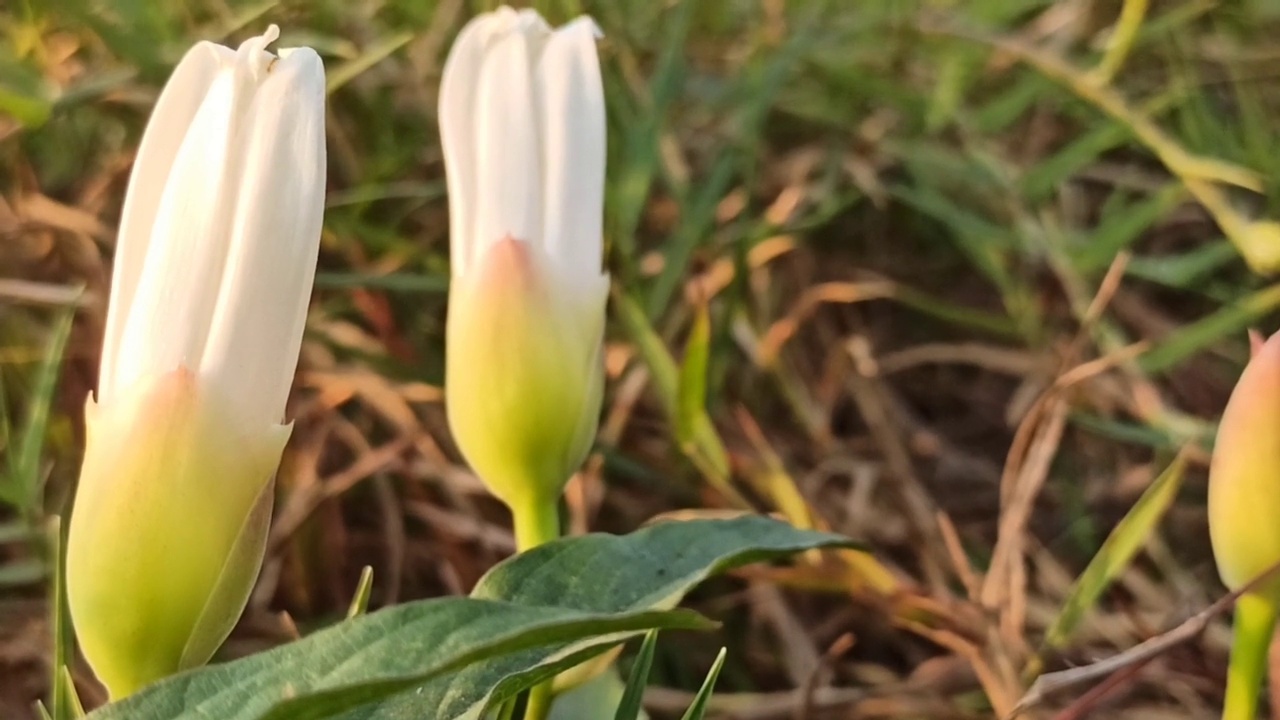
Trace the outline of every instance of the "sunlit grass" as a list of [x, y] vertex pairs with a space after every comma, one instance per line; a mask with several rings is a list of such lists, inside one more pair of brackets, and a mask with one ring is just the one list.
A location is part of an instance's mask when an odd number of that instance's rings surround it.
[[[751, 594], [756, 625], [737, 624], [715, 698], [798, 687], [826, 663], [839, 687], [870, 685], [917, 716], [1009, 706], [1025, 687], [1043, 636], [1110, 531], [1185, 445], [1188, 469], [1162, 523], [1143, 515], [1146, 553], [1105, 573], [1113, 588], [1073, 611], [1072, 633], [1052, 638], [1074, 662], [1109, 653], [1172, 623], [1183, 608], [1219, 595], [1203, 525], [1203, 464], [1214, 421], [1247, 354], [1246, 328], [1274, 330], [1279, 292], [1264, 273], [1280, 256], [1274, 228], [1280, 83], [1273, 68], [1280, 17], [1262, 3], [1154, 2], [1136, 22], [1132, 1], [1115, 42], [1122, 3], [738, 1], [540, 2], [554, 22], [587, 10], [601, 23], [611, 127], [605, 234], [615, 286], [608, 337], [611, 379], [598, 453], [568, 492], [572, 528], [626, 530], [658, 510], [773, 511], [869, 541], [877, 558], [853, 554], [781, 574], [796, 591], [777, 605]], [[451, 446], [439, 406], [448, 229], [434, 104], [444, 52], [462, 20], [492, 2], [115, 2], [25, 0], [0, 10], [0, 278], [31, 283], [0, 295], [0, 600], [36, 595], [46, 574], [39, 539], [45, 516], [63, 511], [79, 460], [79, 411], [93, 380], [114, 231], [132, 152], [160, 82], [194, 38], [236, 41], [274, 21], [284, 29], [281, 45], [312, 44], [328, 63], [330, 186], [316, 298], [291, 413], [297, 423], [283, 469], [272, 555], [240, 637], [245, 650], [288, 638], [292, 628], [268, 612], [284, 609], [303, 627], [343, 615], [362, 565], [377, 571], [370, 604], [462, 591], [511, 546], [504, 515], [481, 494]], [[1194, 713], [1215, 704], [1226, 642], [1219, 626], [1205, 638], [1194, 679], [1153, 669], [1121, 704]], [[668, 704], [686, 708], [723, 636], [676, 655], [659, 647], [653, 677], [690, 693]], [[947, 654], [976, 669], [978, 681], [921, 696], [902, 681], [922, 658]], [[983, 576], [1010, 555], [1020, 561], [992, 627], [964, 625], [992, 595]], [[1045, 396], [1058, 378], [1098, 358], [1112, 358], [1101, 372]], [[844, 631], [860, 639], [841, 657], [822, 656]], [[727, 585], [704, 594], [708, 603], [741, 603]], [[1103, 282], [1121, 252], [1130, 255], [1114, 285]]]

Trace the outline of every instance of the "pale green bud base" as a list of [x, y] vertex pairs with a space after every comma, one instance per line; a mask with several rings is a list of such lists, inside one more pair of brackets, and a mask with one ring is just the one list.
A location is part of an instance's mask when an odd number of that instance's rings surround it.
[[581, 465], [595, 436], [603, 391], [602, 334], [607, 283], [590, 288], [585, 299], [572, 292], [573, 279], [558, 277], [538, 248], [509, 238], [493, 245], [467, 276], [456, 278], [451, 286], [446, 331], [446, 409], [452, 434], [465, 459], [493, 494], [513, 509], [546, 502], [546, 498], [558, 498], [568, 477]]
[[1255, 720], [1258, 700], [1266, 673], [1269, 647], [1277, 619], [1277, 606], [1271, 597], [1253, 593], [1246, 593], [1237, 600], [1233, 625], [1233, 638], [1222, 720]]
[[88, 440], [68, 536], [67, 589], [69, 607], [83, 653], [113, 699], [124, 697], [159, 678], [206, 663], [239, 619], [260, 568], [269, 526], [272, 478], [289, 430], [276, 425], [253, 434], [235, 424], [186, 370], [156, 378], [108, 405], [87, 407]]

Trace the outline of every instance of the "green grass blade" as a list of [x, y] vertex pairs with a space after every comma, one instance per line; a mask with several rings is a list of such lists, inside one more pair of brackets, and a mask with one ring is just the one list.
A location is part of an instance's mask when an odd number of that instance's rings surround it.
[[[655, 331], [640, 305], [624, 291], [613, 295], [613, 307], [631, 337], [650, 372], [660, 399], [673, 425], [679, 425], [679, 415], [683, 409], [681, 403], [681, 370], [660, 336]], [[718, 490], [742, 507], [749, 507], [729, 481], [730, 470], [728, 452], [704, 408], [700, 408], [690, 423], [691, 438], [689, 443], [681, 442], [681, 447], [689, 458]]]
[[28, 521], [34, 524], [39, 516], [42, 488], [40, 465], [45, 437], [64, 353], [71, 331], [75, 313], [73, 307], [64, 311], [52, 329], [45, 351], [43, 360], [37, 373], [32, 394], [27, 404], [28, 414], [19, 432], [16, 452], [10, 466], [11, 474], [8, 479], [12, 486], [9, 490], [17, 500], [19, 510]]
[[702, 686], [694, 700], [681, 720], [703, 720], [706, 713], [709, 700], [713, 693], [715, 684], [722, 669], [727, 655], [727, 650], [722, 647]]
[[405, 31], [377, 42], [358, 56], [338, 66], [327, 71], [326, 90], [330, 95], [362, 73], [369, 69], [406, 45], [415, 37], [412, 32]]
[[658, 631], [650, 631], [645, 636], [630, 672], [624, 693], [615, 715], [615, 720], [638, 720], [641, 709], [644, 690], [647, 684], [652, 666], [658, 635]]
[[78, 720], [87, 716], [76, 690], [73, 677], [68, 667], [64, 665], [58, 674], [59, 682], [59, 687], [62, 716], [65, 720]]
[[1280, 284], [1276, 284], [1244, 297], [1234, 304], [1226, 306], [1196, 322], [1183, 326], [1170, 334], [1150, 351], [1138, 359], [1138, 365], [1145, 373], [1158, 374], [1171, 369], [1192, 355], [1204, 349], [1212, 347], [1223, 339], [1233, 335], [1243, 335], [1248, 327], [1280, 306]]
[[1086, 614], [1096, 603], [1106, 589], [1129, 564], [1151, 535], [1177, 496], [1186, 468], [1185, 454], [1180, 454], [1154, 481], [1114, 529], [1074, 584], [1057, 617], [1046, 634], [1045, 643], [1050, 648], [1061, 648], [1066, 644]]
[[367, 610], [373, 581], [373, 568], [367, 565], [362, 569], [357, 588], [349, 605], [346, 618], [350, 619], [365, 614]]
[[[613, 209], [608, 218], [609, 235], [624, 279], [635, 278], [634, 264], [640, 255], [635, 239], [658, 168], [663, 119], [679, 95], [686, 75], [686, 59], [685, 44], [691, 28], [695, 2], [680, 2], [669, 10], [670, 16], [663, 25], [661, 35], [664, 39], [646, 97], [636, 100], [638, 118], [629, 122], [624, 121], [618, 146], [623, 148], [622, 158], [609, 173], [617, 180], [609, 183], [607, 208]], [[627, 21], [624, 9], [612, 3], [606, 3], [600, 10], [606, 14], [609, 26], [624, 26]], [[623, 98], [618, 98], [609, 104], [615, 107], [625, 104]]]
[[74, 638], [66, 594], [65, 570], [65, 538], [63, 524], [59, 516], [53, 516], [48, 522], [45, 542], [49, 566], [53, 568], [50, 592], [50, 609], [53, 646], [51, 696], [53, 720], [73, 720], [85, 715], [68, 669], [75, 656]]
[[681, 366], [678, 391], [676, 421], [676, 437], [682, 445], [693, 445], [695, 438], [694, 434], [698, 418], [704, 414], [706, 405], [707, 375], [710, 351], [710, 322], [708, 309], [703, 305], [696, 312], [686, 345], [684, 358]]

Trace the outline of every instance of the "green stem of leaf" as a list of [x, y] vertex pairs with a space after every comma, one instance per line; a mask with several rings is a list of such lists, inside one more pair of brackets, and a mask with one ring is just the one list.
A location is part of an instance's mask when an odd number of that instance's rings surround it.
[[1266, 672], [1269, 645], [1277, 621], [1277, 607], [1271, 599], [1254, 593], [1246, 593], [1237, 600], [1233, 625], [1234, 633], [1229, 666], [1223, 720], [1254, 720], [1259, 695]]

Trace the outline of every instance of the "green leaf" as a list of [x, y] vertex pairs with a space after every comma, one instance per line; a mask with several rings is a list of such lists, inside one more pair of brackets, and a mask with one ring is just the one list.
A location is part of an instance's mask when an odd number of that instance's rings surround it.
[[[500, 601], [453, 597], [409, 603], [355, 618], [290, 644], [236, 661], [180, 674], [155, 684], [122, 701], [97, 710], [89, 716], [93, 720], [161, 720], [198, 719], [239, 720], [328, 718], [400, 691], [417, 689], [416, 716], [435, 703], [422, 695], [426, 688], [439, 688], [464, 707], [483, 706], [488, 695], [509, 679], [549, 668], [556, 673], [564, 661], [580, 662], [586, 655], [655, 627], [697, 629], [709, 627], [706, 620], [694, 613], [646, 611], [607, 614], [574, 611], [562, 608], [522, 606]], [[476, 672], [456, 672], [471, 665]], [[351, 717], [371, 717], [363, 711]], [[457, 716], [437, 713], [436, 718]], [[430, 684], [439, 677], [447, 682]]]
[[[712, 575], [755, 562], [769, 560], [824, 546], [855, 546], [847, 537], [805, 530], [760, 515], [727, 519], [660, 522], [627, 535], [592, 534], [556, 540], [510, 558], [491, 569], [473, 589], [472, 598], [506, 601], [523, 606], [552, 607], [612, 615], [673, 607], [695, 586]], [[601, 646], [577, 660], [567, 659], [555, 666], [513, 661], [501, 671], [487, 663], [390, 698], [373, 707], [345, 716], [344, 720], [405, 720], [421, 717], [421, 707], [435, 707], [434, 720], [475, 720], [518, 692], [573, 667], [608, 647]], [[471, 693], [471, 688], [488, 688], [487, 698]], [[530, 668], [518, 675], [518, 667]]]
[[644, 689], [647, 684], [653, 661], [658, 633], [651, 630], [645, 637], [640, 649], [634, 661], [624, 693], [615, 715], [615, 720], [638, 720], [640, 715]]
[[1143, 546], [1176, 497], [1186, 468], [1185, 454], [1178, 456], [1155, 480], [1110, 534], [1073, 586], [1058, 616], [1046, 634], [1045, 643], [1049, 648], [1059, 648], [1065, 645], [1087, 612], [1116, 577], [1127, 567], [1134, 556]]
[[770, 560], [821, 547], [859, 547], [852, 539], [835, 534], [804, 530], [764, 516], [748, 515], [730, 519], [671, 520], [658, 522], [627, 535], [591, 534], [557, 540], [500, 562], [480, 579], [471, 596], [476, 598], [502, 600], [524, 605], [569, 608], [586, 612], [617, 613], [674, 607], [693, 587], [713, 575], [752, 563]]
[[854, 545], [845, 537], [801, 530], [763, 516], [659, 523], [626, 536], [596, 534], [553, 541], [501, 563], [482, 578], [471, 598], [446, 598], [401, 605], [356, 618], [289, 645], [223, 665], [193, 671], [165, 680], [90, 716], [94, 720], [172, 720], [180, 718], [231, 720], [300, 720], [338, 717], [351, 720], [422, 718], [423, 708], [431, 708], [433, 720], [474, 720], [524, 690], [641, 633], [656, 628], [705, 629], [706, 620], [690, 612], [668, 612], [694, 585], [715, 572], [819, 547]]
[[719, 675], [726, 659], [727, 650], [722, 647], [701, 688], [683, 717], [683, 720], [702, 720], [705, 715], [708, 703]]

